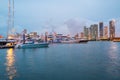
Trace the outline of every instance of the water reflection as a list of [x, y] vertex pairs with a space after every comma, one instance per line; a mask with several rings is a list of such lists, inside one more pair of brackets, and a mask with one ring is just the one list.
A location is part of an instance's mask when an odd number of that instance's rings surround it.
[[112, 61], [113, 59], [113, 62], [117, 62], [116, 61], [118, 57], [118, 54], [117, 54], [119, 50], [118, 51], [118, 47], [117, 43], [111, 43], [109, 51], [109, 57]]
[[120, 74], [119, 70], [119, 66], [120, 66], [119, 62], [120, 58], [119, 60], [119, 56], [118, 52], [119, 54], [118, 50], [119, 52], [118, 45], [117, 43], [111, 43], [110, 45], [108, 57], [109, 57], [109, 61], [108, 68], [107, 69], [109, 73], [115, 76], [118, 76]]
[[15, 58], [14, 54], [13, 49], [9, 49], [7, 50], [6, 61], [6, 69], [9, 80], [13, 80], [13, 79], [16, 75], [16, 70], [14, 65], [15, 63]]

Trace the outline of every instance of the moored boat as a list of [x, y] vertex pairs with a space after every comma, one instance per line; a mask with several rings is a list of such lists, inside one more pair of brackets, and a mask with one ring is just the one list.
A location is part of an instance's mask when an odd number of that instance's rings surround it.
[[15, 40], [2, 39], [0, 39], [0, 49], [10, 48], [14, 48], [15, 46]]
[[5, 46], [0, 46], [0, 49], [2, 49], [12, 48], [16, 47], [14, 45], [10, 46], [3, 45]]
[[79, 40], [67, 40], [65, 41], [61, 41], [61, 43], [67, 44], [78, 43], [79, 43]]
[[48, 47], [49, 44], [47, 42], [43, 42], [39, 43], [40, 42], [34, 42], [37, 40], [33, 39], [27, 39], [25, 38], [25, 34], [23, 34], [23, 42], [20, 41], [20, 43], [16, 43], [18, 44], [14, 47], [17, 48], [24, 48], [22, 49], [27, 48], [43, 48]]
[[47, 43], [26, 43], [24, 44], [18, 44], [14, 47], [17, 48], [24, 48], [22, 49], [27, 48], [43, 48], [48, 47], [49, 44]]
[[78, 43], [87, 43], [89, 41], [85, 39], [76, 39], [78, 40], [72, 39], [74, 40], [69, 40], [61, 41], [61, 43], [69, 44]]
[[0, 45], [6, 45], [8, 43], [15, 43], [15, 40], [4, 39], [0, 39]]
[[111, 41], [116, 42], [120, 42], [120, 37], [116, 37]]
[[81, 39], [80, 41], [79, 39], [79, 43], [87, 43], [89, 41], [85, 39]]

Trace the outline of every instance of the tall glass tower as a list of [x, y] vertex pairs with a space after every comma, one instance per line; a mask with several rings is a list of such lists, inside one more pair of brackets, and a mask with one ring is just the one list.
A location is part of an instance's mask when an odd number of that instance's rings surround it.
[[100, 22], [99, 25], [99, 37], [102, 38], [103, 38], [103, 22]]
[[109, 23], [109, 28], [110, 32], [109, 30], [110, 34], [109, 32], [110, 40], [112, 40], [115, 36], [115, 21], [113, 20], [112, 19]]

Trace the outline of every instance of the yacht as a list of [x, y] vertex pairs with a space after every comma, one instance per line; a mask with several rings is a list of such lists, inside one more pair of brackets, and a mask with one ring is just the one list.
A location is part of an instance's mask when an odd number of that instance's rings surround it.
[[64, 40], [60, 42], [63, 43], [70, 44], [75, 43], [87, 43], [89, 41], [86, 39], [71, 39], [69, 40]]
[[15, 40], [2, 39], [0, 39], [0, 49], [9, 48], [14, 48], [15, 46]]
[[14, 47], [17, 48], [23, 48], [21, 49], [30, 48], [43, 48], [48, 47], [49, 44], [46, 42], [39, 43], [37, 42], [33, 43], [35, 42], [26, 42], [24, 43], [19, 43]]

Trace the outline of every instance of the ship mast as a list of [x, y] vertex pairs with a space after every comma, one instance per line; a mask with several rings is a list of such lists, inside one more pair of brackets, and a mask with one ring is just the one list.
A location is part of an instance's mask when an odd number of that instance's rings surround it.
[[12, 22], [12, 26], [14, 30], [14, 0], [13, 1], [13, 12], [12, 19], [13, 21]]
[[[11, 0], [8, 0], [8, 22], [7, 35], [7, 40], [9, 37], [9, 35], [14, 35], [14, 0], [12, 0], [12, 2], [11, 4]], [[12, 6], [10, 5], [12, 4]], [[11, 10], [11, 8], [12, 8], [12, 9]]]
[[10, 0], [8, 0], [8, 23], [7, 34], [7, 38], [8, 38], [10, 31], [10, 29], [11, 25], [10, 27], [11, 23], [11, 4]]

